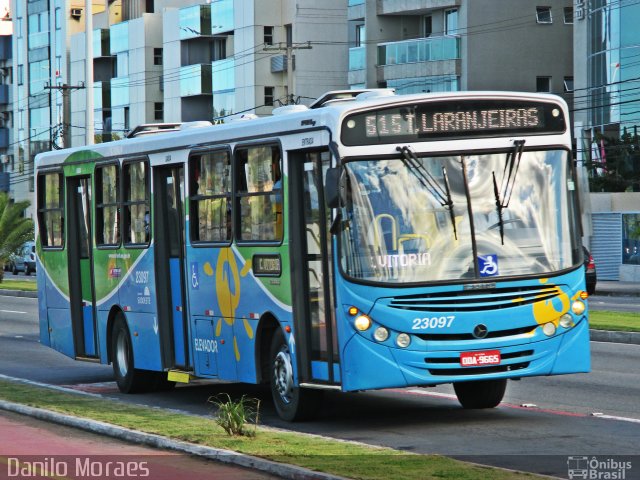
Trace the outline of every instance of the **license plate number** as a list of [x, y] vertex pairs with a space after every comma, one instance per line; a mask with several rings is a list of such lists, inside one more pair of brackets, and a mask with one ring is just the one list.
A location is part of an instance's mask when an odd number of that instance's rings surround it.
[[492, 365], [497, 365], [501, 363], [501, 356], [499, 350], [489, 350], [491, 351], [473, 352], [462, 352], [460, 358], [460, 363], [462, 367], [468, 367]]

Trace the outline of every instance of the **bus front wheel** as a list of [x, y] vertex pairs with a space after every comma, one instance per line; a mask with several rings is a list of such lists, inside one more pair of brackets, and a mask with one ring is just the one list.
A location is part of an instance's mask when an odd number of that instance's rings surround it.
[[502, 400], [506, 389], [507, 379], [501, 379], [499, 380], [491, 380], [454, 383], [454, 389], [459, 402], [466, 409], [476, 409], [495, 408]]
[[134, 364], [133, 351], [130, 334], [122, 314], [118, 314], [115, 320], [112, 332], [111, 341], [111, 355], [114, 374], [119, 390], [123, 393], [137, 393], [151, 390], [155, 385], [157, 376], [155, 372], [142, 370], [134, 368]]
[[281, 419], [288, 421], [296, 421], [308, 419], [316, 412], [321, 400], [322, 391], [306, 389], [295, 386], [293, 375], [292, 358], [288, 345], [281, 330], [279, 328], [272, 339], [270, 361], [270, 387], [276, 410]]

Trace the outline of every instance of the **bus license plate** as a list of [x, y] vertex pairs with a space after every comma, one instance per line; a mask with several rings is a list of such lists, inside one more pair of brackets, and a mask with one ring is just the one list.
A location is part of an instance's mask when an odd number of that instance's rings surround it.
[[501, 363], [501, 356], [499, 350], [488, 350], [490, 351], [474, 352], [462, 352], [460, 358], [460, 363], [462, 367], [484, 366], [489, 365], [497, 365]]

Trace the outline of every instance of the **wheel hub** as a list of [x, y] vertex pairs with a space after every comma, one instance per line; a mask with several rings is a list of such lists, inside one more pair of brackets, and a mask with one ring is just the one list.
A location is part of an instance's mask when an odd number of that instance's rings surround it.
[[117, 339], [116, 348], [116, 353], [117, 367], [121, 377], [126, 377], [129, 369], [128, 362], [128, 349], [127, 340], [124, 334], [120, 332]]
[[283, 402], [287, 404], [291, 402], [293, 391], [293, 373], [289, 354], [285, 351], [280, 351], [276, 356], [274, 363], [274, 379], [275, 387]]

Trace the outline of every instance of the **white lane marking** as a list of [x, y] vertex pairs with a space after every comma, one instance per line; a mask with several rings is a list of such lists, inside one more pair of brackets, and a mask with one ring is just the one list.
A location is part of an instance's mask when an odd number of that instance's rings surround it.
[[22, 314], [26, 314], [29, 312], [22, 311], [4, 310], [0, 310], [1, 313], [5, 313]]
[[601, 414], [596, 416], [596, 418], [601, 418], [611, 420], [626, 421], [624, 422], [636, 423], [640, 424], [640, 419], [631, 418], [627, 417], [613, 416], [611, 415]]

